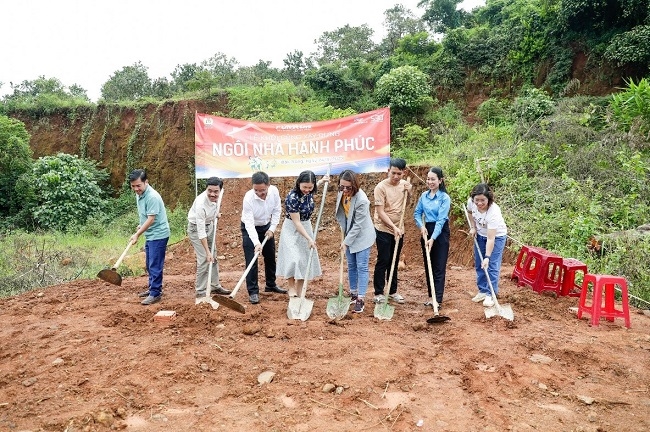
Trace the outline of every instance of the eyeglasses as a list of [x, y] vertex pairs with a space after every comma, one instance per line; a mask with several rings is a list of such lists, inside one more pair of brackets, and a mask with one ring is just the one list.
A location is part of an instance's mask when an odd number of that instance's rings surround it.
[[348, 186], [340, 185], [339, 187], [339, 191], [352, 190], [353, 188], [352, 186]]

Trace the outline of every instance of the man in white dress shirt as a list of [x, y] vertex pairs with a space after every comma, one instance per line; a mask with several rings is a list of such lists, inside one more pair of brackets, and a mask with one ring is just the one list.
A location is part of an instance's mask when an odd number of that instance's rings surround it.
[[212, 255], [211, 247], [214, 241], [214, 224], [218, 216], [217, 201], [223, 189], [223, 180], [217, 177], [210, 177], [207, 181], [206, 189], [196, 197], [188, 213], [188, 225], [187, 230], [189, 239], [195, 251], [197, 263], [197, 270], [195, 290], [197, 299], [205, 297], [208, 280], [209, 266], [212, 265], [211, 282], [211, 293], [230, 295], [230, 291], [223, 288], [219, 281], [219, 268], [216, 256]]
[[[265, 274], [265, 292], [271, 292], [284, 294], [288, 292], [276, 285], [276, 269], [274, 232], [280, 222], [281, 202], [278, 188], [270, 184], [269, 175], [259, 170], [252, 175], [252, 188], [244, 195], [241, 222], [241, 226], [246, 266], [250, 264], [255, 254], [260, 252], [264, 258]], [[247, 288], [249, 295], [249, 299], [252, 304], [259, 304], [258, 266], [256, 261], [246, 277]], [[265, 237], [269, 238], [263, 248], [261, 244]]]

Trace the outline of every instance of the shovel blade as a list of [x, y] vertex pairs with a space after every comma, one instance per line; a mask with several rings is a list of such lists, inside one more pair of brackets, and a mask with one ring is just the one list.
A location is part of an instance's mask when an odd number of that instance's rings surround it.
[[427, 324], [442, 323], [448, 321], [452, 320], [451, 319], [450, 317], [441, 315], [435, 315], [432, 317], [427, 319]]
[[227, 296], [213, 295], [212, 300], [221, 305], [240, 313], [245, 314], [245, 310], [244, 306], [237, 302], [233, 299], [231, 297]]
[[103, 269], [98, 273], [97, 277], [105, 281], [114, 285], [121, 286], [122, 281], [122, 277], [113, 269]]
[[390, 305], [385, 300], [385, 302], [377, 304], [374, 309], [374, 317], [378, 319], [389, 320], [393, 318], [395, 307]]
[[210, 304], [211, 308], [217, 310], [220, 304], [213, 300], [209, 297], [202, 297], [204, 298], [199, 298], [195, 299], [195, 305], [200, 305], [198, 304], [205, 303]]
[[305, 298], [293, 297], [289, 299], [289, 304], [287, 310], [287, 315], [289, 319], [299, 319], [305, 322], [309, 317], [313, 308], [314, 301]]
[[496, 316], [500, 316], [507, 320], [514, 321], [514, 313], [510, 305], [496, 305], [485, 309], [485, 314], [486, 318], [490, 318]]
[[349, 309], [351, 298], [340, 295], [329, 299], [327, 304], [326, 311], [327, 316], [331, 319], [342, 319], [347, 313]]

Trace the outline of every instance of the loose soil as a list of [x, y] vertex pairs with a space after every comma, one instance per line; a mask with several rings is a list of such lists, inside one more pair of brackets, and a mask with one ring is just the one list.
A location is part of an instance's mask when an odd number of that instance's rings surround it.
[[[339, 431], [650, 431], [650, 317], [632, 308], [632, 329], [626, 329], [621, 319], [591, 327], [587, 319], [576, 319], [577, 298], [542, 296], [509, 280], [512, 265], [503, 265], [500, 302], [512, 306], [516, 319], [511, 322], [498, 317], [486, 319], [483, 307], [470, 301], [476, 290], [474, 270], [471, 266], [471, 245], [460, 225], [452, 224], [452, 247], [442, 312], [452, 320], [442, 324], [426, 324], [433, 310], [422, 306], [427, 297], [417, 229], [408, 217], [402, 268], [399, 272], [399, 291], [406, 299], [389, 322], [376, 320], [371, 302], [361, 314], [348, 313], [344, 319], [332, 322], [325, 313], [326, 302], [338, 292], [338, 228], [332, 217], [334, 194], [330, 189], [318, 239], [323, 276], [310, 283], [307, 296], [315, 301], [311, 315], [306, 322], [287, 319], [287, 296], [262, 293], [260, 305], [250, 305], [244, 286], [235, 299], [247, 307], [243, 316], [222, 306], [215, 311], [207, 304], [193, 305], [195, 257], [187, 240], [169, 247], [165, 270], [163, 302], [141, 307], [137, 294], [147, 286], [147, 277], [125, 278], [120, 288], [98, 280], [80, 280], [0, 300], [0, 431]], [[222, 285], [232, 289], [244, 270], [238, 209], [247, 183], [228, 181], [218, 239]], [[176, 319], [165, 322], [152, 320], [158, 310], [175, 310]], [[258, 384], [258, 376], [267, 370], [276, 373], [271, 383]], [[380, 177], [367, 176], [362, 187], [369, 192]], [[285, 194], [292, 179], [278, 184]]]

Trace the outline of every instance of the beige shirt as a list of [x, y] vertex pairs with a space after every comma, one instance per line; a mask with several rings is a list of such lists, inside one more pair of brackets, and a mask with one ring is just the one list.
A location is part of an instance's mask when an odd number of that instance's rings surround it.
[[[390, 219], [395, 225], [399, 225], [404, 195], [406, 180], [402, 179], [397, 186], [391, 186], [389, 179], [384, 179], [374, 188], [374, 206], [383, 206], [385, 212]], [[382, 232], [393, 233], [392, 227], [386, 226], [379, 216], [376, 207], [374, 213], [374, 225], [377, 230]]]

